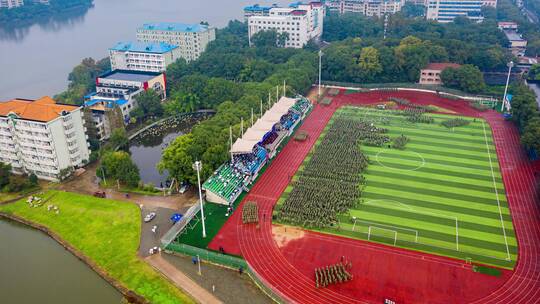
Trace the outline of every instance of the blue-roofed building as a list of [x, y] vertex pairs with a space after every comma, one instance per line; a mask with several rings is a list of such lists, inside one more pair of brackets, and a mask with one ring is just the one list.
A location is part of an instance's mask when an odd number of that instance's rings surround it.
[[268, 16], [271, 8], [276, 7], [278, 6], [275, 4], [271, 6], [262, 6], [258, 4], [254, 4], [254, 5], [244, 7], [244, 18], [246, 19], [252, 16]]
[[206, 50], [207, 44], [215, 39], [215, 28], [209, 26], [204, 24], [191, 24], [164, 22], [156, 22], [154, 23], [146, 23], [137, 29], [137, 40], [141, 42], [149, 43], [151, 42], [160, 43], [165, 43], [178, 46], [179, 50], [179, 56], [183, 58], [187, 61], [195, 60]]
[[180, 58], [180, 50], [179, 46], [162, 42], [120, 42], [109, 49], [112, 70], [125, 70], [151, 72], [164, 72], [167, 66]]

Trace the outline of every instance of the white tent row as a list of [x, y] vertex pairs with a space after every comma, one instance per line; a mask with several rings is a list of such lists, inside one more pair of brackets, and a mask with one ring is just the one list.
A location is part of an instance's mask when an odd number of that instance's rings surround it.
[[283, 96], [260, 118], [248, 129], [247, 129], [242, 138], [238, 138], [234, 144], [233, 144], [230, 152], [235, 154], [244, 153], [251, 153], [253, 148], [263, 137], [267, 132], [271, 131], [274, 125], [280, 121], [281, 117], [287, 113], [292, 106], [296, 103], [296, 99]]

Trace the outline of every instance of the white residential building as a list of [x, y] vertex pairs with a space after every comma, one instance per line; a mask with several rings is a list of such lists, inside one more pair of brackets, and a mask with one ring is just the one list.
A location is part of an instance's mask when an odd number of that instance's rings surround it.
[[137, 40], [141, 42], [162, 42], [179, 46], [179, 51], [180, 57], [184, 58], [187, 61], [191, 61], [197, 59], [206, 49], [209, 42], [215, 40], [216, 30], [215, 28], [200, 24], [163, 23], [148, 23], [137, 29]]
[[16, 99], [5, 102], [0, 102], [0, 162], [11, 164], [13, 172], [18, 174], [27, 173], [34, 173], [38, 178], [57, 182], [61, 169], [82, 167], [88, 161], [90, 153], [81, 108], [71, 105], [58, 104], [49, 97], [43, 97], [37, 100]]
[[119, 42], [113, 47], [109, 49], [109, 52], [111, 64], [111, 70], [125, 70], [151, 72], [164, 72], [167, 66], [180, 58], [180, 49], [178, 46], [161, 42]]
[[483, 20], [483, 17], [481, 11], [483, 4], [482, 0], [429, 0], [426, 17], [429, 20], [435, 20], [442, 23], [453, 22], [454, 18], [461, 16], [464, 16], [472, 20], [479, 22]]
[[7, 8], [9, 9], [22, 6], [24, 5], [24, 1], [22, 0], [0, 0], [0, 8]]
[[379, 17], [385, 14], [393, 14], [399, 12], [402, 8], [405, 3], [405, 0], [329, 0], [324, 3], [329, 11], [339, 12], [339, 14], [350, 13], [357, 13], [362, 14], [368, 16], [375, 16]]
[[250, 46], [252, 36], [261, 31], [275, 30], [279, 33], [289, 33], [289, 38], [284, 47], [301, 48], [311, 39], [319, 40], [323, 30], [323, 21], [325, 13], [325, 9], [321, 2], [312, 2], [305, 4], [300, 2], [291, 4], [288, 8], [274, 7], [270, 8], [267, 13], [259, 15], [248, 17], [248, 33], [250, 42]]

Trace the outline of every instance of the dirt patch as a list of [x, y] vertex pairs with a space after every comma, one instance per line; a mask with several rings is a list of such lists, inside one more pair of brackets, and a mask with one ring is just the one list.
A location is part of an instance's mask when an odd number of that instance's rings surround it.
[[303, 238], [305, 233], [303, 230], [295, 227], [289, 226], [276, 225], [272, 225], [272, 234], [274, 239], [279, 247], [283, 247], [287, 245], [290, 241]]

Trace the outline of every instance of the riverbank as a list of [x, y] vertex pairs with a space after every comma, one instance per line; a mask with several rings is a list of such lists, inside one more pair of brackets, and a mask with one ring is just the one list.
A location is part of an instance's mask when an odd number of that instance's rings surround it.
[[[42, 197], [50, 199], [42, 206], [37, 208], [29, 207], [24, 199], [13, 203], [0, 206], [0, 216], [14, 220], [42, 231], [49, 235], [65, 248], [87, 264], [131, 301], [138, 303], [193, 303], [192, 299], [178, 290], [166, 279], [137, 256], [137, 250], [139, 245], [141, 221], [139, 208], [133, 204], [66, 192], [48, 191]], [[59, 213], [47, 210], [48, 205], [58, 206]]]

